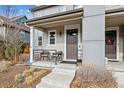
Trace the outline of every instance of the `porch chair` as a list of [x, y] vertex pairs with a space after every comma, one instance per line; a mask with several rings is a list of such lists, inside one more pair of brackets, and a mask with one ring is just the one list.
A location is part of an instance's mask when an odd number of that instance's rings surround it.
[[51, 55], [51, 59], [54, 60], [55, 64], [56, 64], [56, 66], [58, 61], [62, 61], [62, 55], [63, 55], [62, 51], [57, 51], [59, 52], [56, 52]]
[[56, 60], [61, 61], [62, 61], [63, 57], [63, 52], [61, 51], [56, 52], [58, 53], [58, 59]]
[[48, 50], [43, 50], [43, 52], [39, 55], [41, 55], [41, 59], [43, 60], [47, 59], [45, 60], [50, 61], [50, 54]]
[[58, 54], [57, 56], [57, 51], [53, 51], [55, 52], [52, 52], [50, 58], [51, 56], [50, 60], [55, 62], [56, 65], [57, 63], [57, 58]]

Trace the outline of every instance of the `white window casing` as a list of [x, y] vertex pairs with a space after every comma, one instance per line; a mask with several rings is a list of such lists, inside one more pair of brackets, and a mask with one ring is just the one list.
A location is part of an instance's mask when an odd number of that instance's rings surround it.
[[[48, 46], [55, 46], [56, 44], [56, 30], [49, 30], [48, 33]], [[54, 44], [50, 44], [50, 34], [51, 32], [55, 32], [55, 37], [54, 35], [55, 41], [55, 43]]]

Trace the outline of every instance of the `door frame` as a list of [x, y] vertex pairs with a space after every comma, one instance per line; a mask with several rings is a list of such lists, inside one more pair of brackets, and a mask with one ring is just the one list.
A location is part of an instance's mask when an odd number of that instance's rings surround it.
[[116, 45], [116, 59], [109, 59], [107, 60], [114, 61], [118, 61], [119, 59], [119, 26], [115, 26], [117, 27], [108, 27], [104, 30], [107, 31], [113, 31], [111, 30], [116, 31], [116, 42], [117, 40]]
[[74, 24], [70, 25], [65, 25], [64, 28], [64, 61], [77, 61], [72, 59], [67, 59], [66, 56], [67, 55], [66, 50], [66, 46], [67, 44], [66, 45], [67, 39], [66, 41], [67, 37], [67, 30], [76, 29], [78, 30], [78, 48], [80, 45], [80, 39], [81, 41], [80, 34], [81, 34], [80, 31], [80, 24]]

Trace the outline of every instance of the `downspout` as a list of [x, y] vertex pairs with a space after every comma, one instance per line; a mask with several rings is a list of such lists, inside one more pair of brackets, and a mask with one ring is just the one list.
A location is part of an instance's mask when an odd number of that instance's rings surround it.
[[124, 25], [122, 29], [123, 33], [123, 62], [124, 60]]

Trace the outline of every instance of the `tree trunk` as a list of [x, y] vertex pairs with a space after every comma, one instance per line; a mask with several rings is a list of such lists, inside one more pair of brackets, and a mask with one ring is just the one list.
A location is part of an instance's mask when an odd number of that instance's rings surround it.
[[17, 52], [16, 48], [14, 48], [15, 50], [14, 61], [14, 63], [16, 63], [16, 59], [17, 55], [16, 57], [17, 53]]

